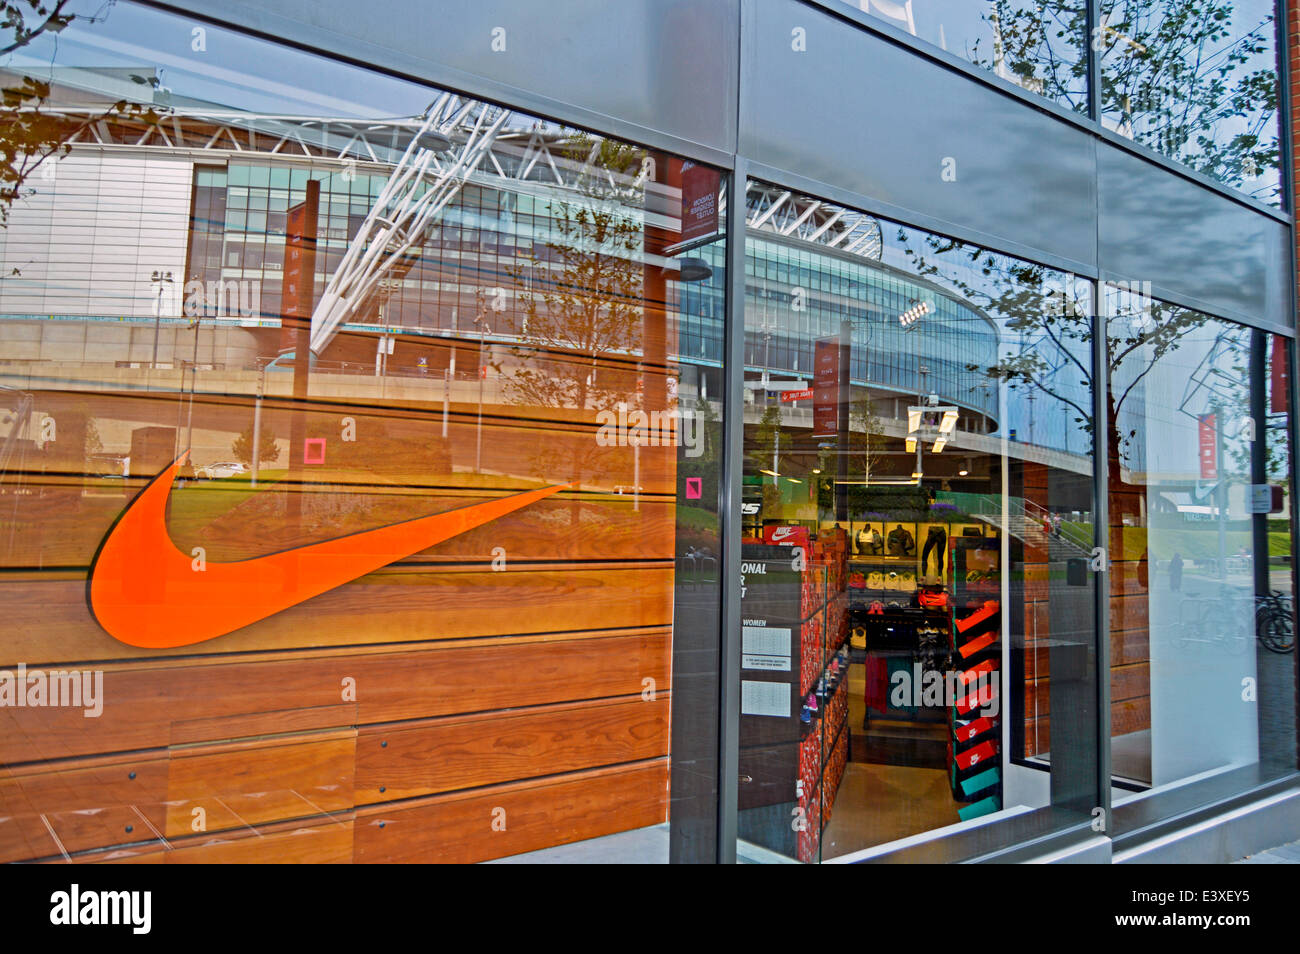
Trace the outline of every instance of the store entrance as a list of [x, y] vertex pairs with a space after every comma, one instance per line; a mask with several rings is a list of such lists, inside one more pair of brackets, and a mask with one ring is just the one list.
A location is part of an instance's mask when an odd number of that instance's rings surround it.
[[[751, 229], [747, 242], [744, 464], [741, 507], [742, 635], [738, 808], [741, 858], [814, 861], [895, 849], [920, 835], [1066, 807], [1085, 817], [1095, 804], [1096, 701], [1092, 499], [1094, 482], [1086, 378], [1088, 301], [1071, 300], [1071, 333], [1062, 335], [1050, 288], [1070, 286], [1068, 277], [995, 256], [977, 257], [936, 237], [752, 183], [748, 201], [773, 228]], [[858, 255], [843, 255], [837, 229], [878, 238]], [[813, 222], [800, 242], [785, 231], [786, 208], [792, 220]], [[760, 210], [781, 201], [771, 218]]]
[[[894, 400], [864, 392], [849, 413], [849, 435], [814, 435], [816, 408], [782, 407], [760, 386], [746, 416], [759, 418], [747, 431], [747, 457], [768, 467], [750, 467], [745, 479], [744, 619], [740, 836], [805, 861], [831, 858], [1001, 810], [1001, 779], [997, 764], [1003, 736], [1003, 605], [1007, 581], [1002, 571], [1011, 554], [1002, 513], [1005, 469], [988, 453], [933, 454], [935, 440], [954, 433], [961, 411], [920, 394], [887, 424], [869, 409]], [[785, 677], [797, 671], [797, 727], [766, 715], [785, 706]], [[761, 803], [789, 782], [786, 761], [794, 764], [796, 803], [775, 814]], [[785, 629], [799, 630], [799, 651], [782, 670]], [[1044, 511], [1033, 534], [1051, 538], [1061, 516]], [[905, 426], [911, 414], [915, 438], [891, 433]], [[983, 424], [967, 414], [972, 431]]]

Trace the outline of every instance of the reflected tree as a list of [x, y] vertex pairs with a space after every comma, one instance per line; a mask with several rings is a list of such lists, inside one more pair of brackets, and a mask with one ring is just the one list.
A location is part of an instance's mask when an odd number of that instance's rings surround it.
[[[1100, 104], [1108, 124], [1123, 134], [1220, 181], [1242, 188], [1279, 165], [1277, 66], [1272, 58], [1262, 59], [1275, 42], [1276, 25], [1271, 11], [1249, 19], [1237, 0], [1101, 0], [1101, 21], [1089, 40], [1100, 63]], [[992, 25], [994, 38], [990, 50], [975, 50], [974, 61], [1080, 111], [1086, 107], [1086, 57], [1072, 55], [1070, 46], [1085, 35], [1088, 26], [1079, 0], [996, 0], [984, 16]], [[1279, 194], [1275, 176], [1254, 184], [1252, 193], [1266, 200]]]
[[[644, 279], [645, 222], [637, 210], [644, 206], [646, 152], [642, 148], [576, 132], [564, 142], [551, 147], [552, 154], [573, 174], [566, 191], [537, 199], [545, 236], [505, 269], [518, 287], [514, 333], [517, 341], [508, 350], [510, 361], [496, 360], [505, 399], [526, 406], [577, 410], [577, 420], [588, 421], [587, 410], [616, 412], [621, 403], [629, 414], [644, 407], [637, 363], [645, 312]], [[538, 473], [561, 474], [574, 481], [597, 477], [620, 480], [619, 491], [639, 482], [632, 461], [650, 462], [642, 451], [604, 446], [594, 439], [539, 447], [532, 454]], [[581, 506], [576, 497], [571, 505], [571, 522], [581, 521]]]
[[993, 0], [981, 18], [991, 26], [991, 41], [976, 40], [967, 52], [971, 61], [1027, 89], [1041, 94], [1079, 113], [1087, 110], [1087, 58], [1084, 54], [1083, 40], [1087, 33], [1086, 3], [1081, 0], [1043, 0], [1029, 5], [1013, 0]]
[[643, 309], [642, 295], [644, 226], [639, 216], [629, 215], [628, 201], [645, 153], [641, 148], [580, 133], [552, 152], [581, 164], [577, 185], [565, 198], [553, 197], [546, 202], [547, 238], [505, 270], [520, 285], [518, 343], [511, 350], [514, 363], [505, 385], [512, 398], [522, 404], [583, 409], [608, 407], [629, 398], [622, 381], [605, 381], [602, 358], [634, 354], [639, 343]]
[[[48, 161], [69, 154], [72, 141], [79, 133], [107, 119], [129, 118], [138, 123], [156, 125], [162, 116], [153, 106], [121, 100], [96, 113], [73, 118], [51, 107], [52, 84], [49, 80], [6, 67], [4, 85], [0, 90], [4, 113], [0, 128], [0, 228], [6, 228], [13, 203], [33, 192], [28, 183], [35, 172]], [[42, 37], [57, 35], [76, 20], [94, 22], [95, 18], [75, 15], [67, 11], [70, 0], [57, 0], [47, 3], [36, 0], [0, 0], [0, 57], [5, 57], [25, 48]]]
[[1101, 58], [1101, 98], [1103, 114], [1119, 117], [1121, 132], [1214, 178], [1239, 186], [1277, 165], [1279, 156], [1277, 126], [1278, 87], [1276, 63], [1258, 60], [1271, 46], [1276, 27], [1271, 12], [1256, 21], [1246, 22], [1241, 3], [1230, 0], [1103, 0], [1101, 33], [1094, 39]]
[[[1094, 423], [1090, 403], [1094, 385], [1092, 354], [1094, 315], [1090, 285], [1056, 270], [989, 251], [948, 238], [900, 229], [898, 239], [913, 269], [949, 287], [999, 322], [1004, 335], [998, 362], [987, 367], [968, 363], [967, 369], [1027, 394], [1042, 394], [1056, 403], [1080, 432], [1093, 436]], [[1130, 457], [1136, 429], [1121, 429], [1123, 407], [1139, 392], [1144, 379], [1187, 333], [1203, 324], [1204, 316], [1192, 310], [1156, 301], [1138, 292], [1111, 287], [1104, 301], [1109, 333], [1106, 341], [1108, 469], [1113, 502], [1126, 513], [1138, 503], [1123, 491], [1132, 490], [1123, 478], [1123, 464]]]

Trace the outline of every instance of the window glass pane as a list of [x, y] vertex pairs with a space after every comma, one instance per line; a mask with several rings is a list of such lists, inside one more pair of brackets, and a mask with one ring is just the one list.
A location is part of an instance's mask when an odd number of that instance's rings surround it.
[[[745, 204], [752, 226], [746, 249], [745, 469], [743, 479], [740, 854], [755, 861], [778, 856], [807, 862], [893, 850], [901, 840], [942, 828], [986, 831], [986, 849], [1089, 818], [1096, 801], [1095, 576], [1087, 567], [1093, 545], [1092, 286], [1071, 275], [752, 181]], [[837, 271], [853, 277], [849, 294], [828, 290], [827, 276]]]
[[[6, 57], [5, 70], [60, 79], [45, 98], [6, 103], [5, 128], [102, 133], [40, 148], [86, 188], [7, 192], [4, 246], [33, 260], [0, 284], [0, 513], [1, 663], [105, 669], [103, 720], [46, 708], [0, 708], [0, 775], [16, 763], [55, 781], [3, 841], [0, 860], [57, 860], [64, 845], [81, 858], [208, 859], [213, 845], [264, 861], [476, 861], [559, 849], [568, 860], [713, 861], [717, 850], [720, 591], [721, 334], [725, 287], [725, 177], [713, 167], [204, 24], [208, 55], [188, 49], [192, 20], [123, 2], [91, 9]], [[106, 755], [165, 760], [176, 745], [218, 743], [230, 758], [122, 802], [121, 787], [91, 785]], [[463, 828], [446, 814], [451, 804], [484, 822]], [[523, 199], [534, 213], [525, 223], [502, 213]], [[130, 805], [157, 814], [146, 835]], [[84, 827], [84, 814], [133, 822]]]
[[1223, 795], [1296, 767], [1293, 635], [1289, 451], [1286, 346], [1280, 338], [1153, 299], [1140, 287], [1106, 285], [1104, 305], [1109, 315], [1108, 353], [1111, 366], [1108, 431], [1110, 488], [1112, 764], [1127, 810], [1116, 819], [1160, 817], [1188, 806], [1160, 798], [1195, 776]]
[[1100, 58], [1102, 119], [1104, 126], [1271, 205], [1280, 205], [1277, 26], [1274, 0], [1101, 0], [1101, 21], [1095, 47]]
[[1001, 78], [1077, 112], [1087, 112], [1086, 7], [1084, 0], [903, 0], [855, 0], [860, 9], [908, 33], [990, 71]]

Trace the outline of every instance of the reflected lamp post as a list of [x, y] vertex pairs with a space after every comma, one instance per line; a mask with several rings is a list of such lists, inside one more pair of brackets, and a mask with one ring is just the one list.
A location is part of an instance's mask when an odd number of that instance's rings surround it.
[[160, 327], [163, 305], [163, 295], [165, 287], [174, 283], [171, 271], [162, 271], [154, 270], [151, 276], [151, 284], [156, 284], [158, 288], [158, 293], [156, 301], [155, 320], [155, 330], [151, 366], [151, 370], [156, 369], [159, 343]]
[[486, 315], [482, 310], [474, 319], [474, 323], [479, 326], [480, 336], [479, 365], [479, 390], [476, 443], [476, 472], [481, 474], [482, 422], [482, 415], [484, 395], [484, 383], [486, 376], [486, 365], [484, 355], [486, 335], [491, 332], [486, 320]]

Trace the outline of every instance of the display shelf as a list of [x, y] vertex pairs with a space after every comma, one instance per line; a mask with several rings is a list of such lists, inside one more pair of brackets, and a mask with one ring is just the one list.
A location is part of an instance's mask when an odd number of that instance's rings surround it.
[[984, 715], [982, 709], [1000, 695], [1000, 653], [1001, 607], [999, 602], [969, 588], [966, 593], [967, 604], [954, 613], [951, 644], [954, 663], [960, 673], [961, 695], [949, 709], [950, 740], [948, 744], [950, 785], [955, 801], [971, 803], [960, 817], [976, 817], [1001, 807], [1001, 758], [1000, 717]]

